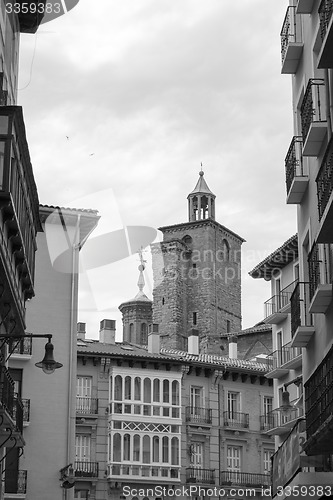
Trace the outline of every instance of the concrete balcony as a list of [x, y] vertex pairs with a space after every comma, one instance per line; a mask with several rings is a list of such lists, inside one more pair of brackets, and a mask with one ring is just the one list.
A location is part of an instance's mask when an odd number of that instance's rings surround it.
[[311, 14], [313, 9], [314, 0], [298, 0], [296, 8], [296, 13], [299, 14]]
[[250, 473], [234, 471], [220, 471], [220, 486], [223, 487], [229, 486], [232, 487], [246, 487], [257, 488], [268, 487], [270, 484], [270, 475], [268, 474]]
[[215, 483], [215, 470], [213, 469], [207, 469], [190, 467], [186, 469], [186, 483], [194, 483], [209, 484], [214, 485]]
[[281, 41], [281, 51], [282, 63], [281, 74], [295, 74], [302, 55], [303, 49], [302, 30], [301, 17], [296, 12], [296, 8], [293, 6], [288, 6], [280, 35]]
[[223, 414], [223, 422], [224, 428], [230, 429], [233, 430], [248, 430], [249, 428], [249, 414], [240, 412], [228, 411], [224, 411]]
[[310, 301], [309, 296], [310, 293], [309, 288], [309, 283], [301, 282], [296, 285], [296, 286], [291, 298], [291, 331], [292, 339], [290, 343], [290, 347], [295, 347], [302, 348], [307, 346], [315, 331], [313, 324], [313, 318], [309, 311], [309, 305]]
[[330, 245], [324, 244], [320, 244], [314, 243], [308, 258], [309, 276], [309, 294], [310, 298], [309, 313], [326, 313], [327, 310], [332, 300], [332, 258]]
[[333, 59], [332, 55], [333, 51], [333, 0], [322, 0], [319, 7], [318, 11], [320, 22], [320, 34], [322, 43], [318, 58], [318, 68], [324, 68], [326, 69], [333, 68]]
[[310, 79], [307, 86], [300, 110], [303, 144], [303, 156], [317, 157], [319, 154], [325, 138], [327, 134], [327, 121], [325, 105], [326, 100], [324, 79]]
[[291, 308], [290, 303], [290, 299], [293, 291], [296, 285], [297, 281], [294, 281], [281, 290], [279, 294], [272, 297], [264, 303], [264, 322], [268, 324], [278, 324], [285, 320], [290, 312]]
[[282, 435], [288, 433], [294, 426], [296, 422], [303, 414], [303, 409], [301, 408], [295, 407], [287, 413], [289, 414], [285, 414], [279, 409], [272, 410], [272, 411], [265, 415], [260, 416], [260, 425], [261, 431], [268, 435]]
[[199, 425], [206, 424], [211, 425], [212, 423], [212, 410], [207, 408], [193, 407], [186, 407], [185, 414], [186, 422], [190, 424], [195, 424]]
[[317, 243], [333, 243], [333, 167], [333, 140], [331, 140], [327, 148], [316, 179], [317, 188], [318, 210], [320, 224], [317, 236]]
[[291, 369], [295, 369], [299, 368], [302, 364], [302, 353], [300, 348], [291, 347], [289, 343], [280, 349], [273, 352], [268, 358], [268, 368], [269, 372], [266, 374], [266, 378], [274, 378], [278, 379], [286, 375]]
[[292, 140], [287, 154], [285, 160], [286, 183], [287, 193], [287, 204], [297, 204], [301, 203], [304, 194], [308, 186], [309, 177], [304, 165], [302, 153], [303, 145], [302, 137], [296, 135]]

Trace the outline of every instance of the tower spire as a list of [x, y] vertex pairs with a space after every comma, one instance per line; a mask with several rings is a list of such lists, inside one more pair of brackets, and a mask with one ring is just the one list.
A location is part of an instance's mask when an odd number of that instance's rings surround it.
[[202, 169], [202, 161], [201, 163], [201, 169], [199, 173], [199, 178], [196, 185], [194, 189], [188, 196], [189, 208], [189, 220], [190, 222], [198, 220], [207, 219], [211, 219], [215, 220], [215, 196], [209, 188], [204, 178], [204, 172]]
[[140, 260], [140, 264], [138, 267], [139, 272], [139, 276], [137, 285], [139, 289], [139, 293], [143, 294], [143, 290], [145, 283], [143, 271], [145, 270], [145, 265], [146, 261], [143, 258], [143, 254], [142, 247], [141, 247], [138, 252]]

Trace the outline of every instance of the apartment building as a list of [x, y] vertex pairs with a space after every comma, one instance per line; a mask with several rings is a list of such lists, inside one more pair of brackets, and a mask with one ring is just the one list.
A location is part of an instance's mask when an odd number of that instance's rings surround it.
[[34, 274], [35, 267], [36, 233], [41, 229], [38, 210], [38, 197], [29, 152], [22, 108], [16, 105], [18, 74], [18, 60], [20, 33], [35, 33], [43, 16], [31, 16], [28, 12], [16, 14], [10, 8], [6, 8], [6, 2], [0, 1], [0, 198], [1, 202], [0, 213], [0, 343], [0, 470], [1, 474], [0, 489], [0, 499], [4, 498], [4, 486], [3, 478], [8, 462], [8, 453], [19, 455], [25, 443], [23, 436], [23, 403], [17, 391], [17, 381], [13, 379], [8, 369], [8, 361], [15, 346], [11, 340], [24, 335], [26, 324], [25, 312], [26, 301], [32, 299], [35, 293]]
[[[36, 297], [26, 303], [26, 332], [36, 335], [51, 334], [55, 361], [61, 365], [49, 376], [36, 368], [35, 364], [43, 359], [45, 340], [26, 337], [15, 343], [9, 362], [9, 373], [15, 384], [15, 392], [22, 403], [22, 432], [24, 448], [7, 449], [6, 469], [4, 473], [5, 485], [5, 499], [12, 500], [20, 498], [35, 499], [52, 498], [52, 500], [71, 500], [74, 495], [70, 464], [74, 463], [75, 453], [76, 344], [76, 334], [78, 299], [79, 253], [88, 236], [98, 223], [99, 218], [94, 210], [81, 210], [39, 205], [39, 218], [42, 230], [37, 235], [35, 282]], [[47, 484], [47, 497], [44, 491]]]
[[[296, 0], [289, 2], [282, 25], [281, 34], [282, 73], [291, 75], [294, 130], [285, 158], [286, 185], [286, 203], [297, 205], [298, 272], [292, 278], [299, 278], [291, 300], [291, 335], [290, 347], [302, 350], [302, 377], [304, 409], [304, 419], [300, 418], [278, 449], [273, 458], [273, 497], [277, 495], [278, 487], [283, 488], [304, 485], [303, 494], [317, 498], [332, 494], [332, 456], [333, 452], [332, 401], [333, 342], [331, 333], [333, 317], [332, 298], [332, 278], [333, 274], [332, 247], [333, 240], [332, 221], [333, 208], [332, 201], [332, 169], [333, 147], [332, 135], [333, 71], [333, 0]], [[283, 462], [289, 453], [289, 467], [283, 466]], [[290, 450], [294, 442], [301, 442], [301, 447], [295, 446]], [[286, 388], [292, 391], [293, 383]], [[279, 295], [279, 290], [275, 289], [274, 294]], [[283, 280], [285, 268], [281, 274]]]
[[220, 489], [228, 497], [235, 497], [235, 490], [241, 497], [245, 489], [251, 489], [254, 497], [260, 497], [263, 488], [268, 488], [270, 483], [270, 459], [274, 451], [274, 441], [265, 431], [265, 420], [272, 406], [273, 396], [272, 381], [266, 378], [267, 364], [259, 357], [251, 361], [237, 359], [237, 342], [230, 342], [230, 353], [234, 358], [217, 355], [199, 354], [199, 333], [193, 329], [188, 336], [188, 351], [161, 348], [157, 325], [150, 325], [147, 347], [126, 342], [115, 343], [115, 321], [105, 319], [100, 323], [99, 341], [86, 338], [85, 323], [78, 323], [78, 346], [76, 423], [75, 498], [100, 500], [130, 498], [145, 499], [166, 498], [192, 485], [191, 496], [218, 498]]

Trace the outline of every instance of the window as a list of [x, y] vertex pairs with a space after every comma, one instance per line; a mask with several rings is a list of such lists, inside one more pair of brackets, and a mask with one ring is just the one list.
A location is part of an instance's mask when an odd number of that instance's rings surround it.
[[197, 325], [197, 312], [193, 312], [193, 324], [194, 326]]
[[76, 434], [75, 447], [75, 453], [76, 461], [79, 462], [89, 462], [90, 460], [90, 450], [91, 436], [89, 435], [78, 434], [77, 436]]
[[78, 376], [77, 379], [77, 410], [83, 413], [89, 413], [91, 410], [92, 402], [91, 398], [92, 386], [92, 377], [82, 376]]
[[130, 343], [134, 342], [134, 324], [132, 323], [130, 323], [129, 328], [129, 341]]
[[225, 239], [223, 239], [222, 244], [222, 257], [225, 262], [228, 262], [230, 258], [230, 247], [228, 241]]
[[228, 418], [231, 419], [237, 419], [240, 408], [240, 393], [236, 392], [228, 392], [227, 400], [228, 414]]
[[147, 324], [146, 323], [142, 323], [141, 326], [141, 343], [142, 345], [146, 345], [148, 342], [147, 328]]
[[226, 320], [226, 333], [230, 333], [231, 329], [231, 324], [230, 320]]
[[89, 490], [75, 490], [74, 497], [75, 499], [82, 500], [88, 500], [89, 497], [88, 496]]
[[237, 446], [227, 446], [227, 470], [231, 472], [240, 472], [241, 470], [241, 447]]
[[203, 443], [197, 442], [191, 444], [191, 449], [190, 447], [191, 455], [191, 459], [190, 461], [192, 466], [198, 468], [203, 468]]
[[272, 411], [273, 407], [273, 398], [270, 396], [264, 396], [263, 399], [263, 409], [264, 415], [266, 415]]
[[190, 391], [190, 402], [191, 414], [194, 415], [199, 413], [200, 412], [200, 408], [204, 408], [203, 395], [203, 387], [197, 386], [191, 386]]
[[269, 474], [271, 470], [271, 458], [274, 452], [271, 450], [265, 449], [264, 451], [263, 458], [264, 472], [265, 474]]

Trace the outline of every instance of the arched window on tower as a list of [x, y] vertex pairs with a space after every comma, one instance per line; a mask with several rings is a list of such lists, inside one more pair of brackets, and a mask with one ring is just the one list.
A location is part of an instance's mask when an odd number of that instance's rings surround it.
[[134, 324], [132, 323], [130, 323], [129, 328], [129, 339], [128, 339], [130, 343], [133, 343], [134, 341]]
[[141, 326], [141, 344], [143, 345], [147, 345], [148, 343], [147, 326], [147, 324], [146, 323], [142, 323]]
[[225, 262], [228, 262], [230, 259], [230, 246], [227, 240], [225, 239], [223, 239], [222, 244], [222, 257]]

